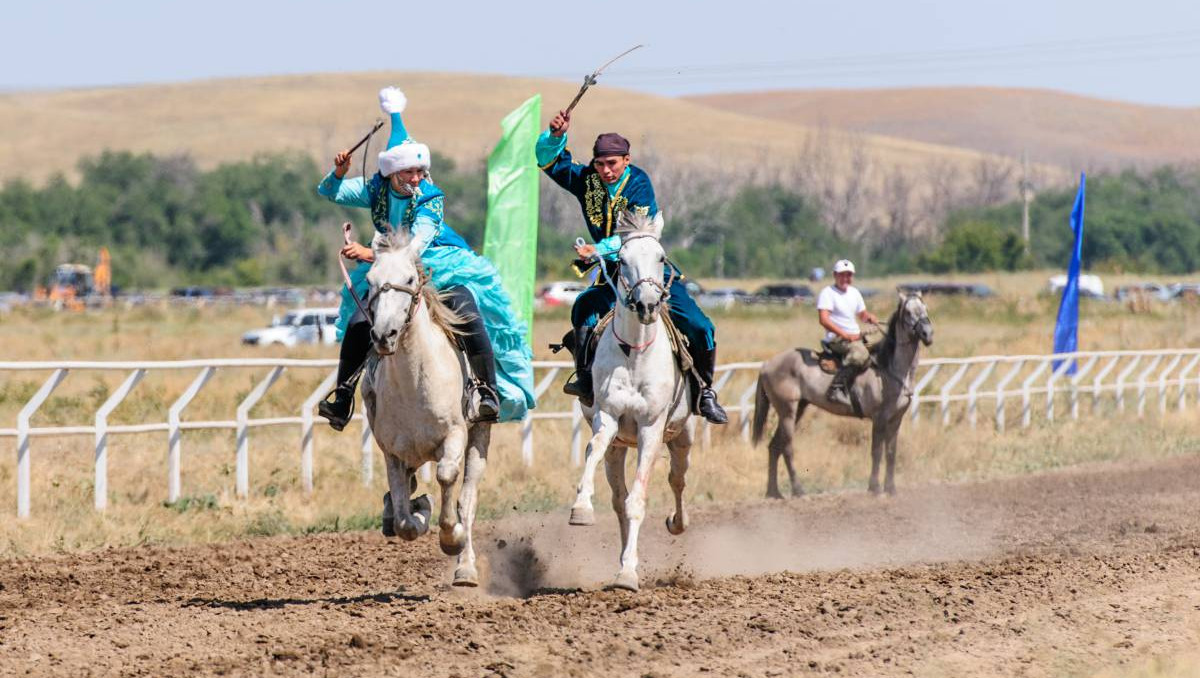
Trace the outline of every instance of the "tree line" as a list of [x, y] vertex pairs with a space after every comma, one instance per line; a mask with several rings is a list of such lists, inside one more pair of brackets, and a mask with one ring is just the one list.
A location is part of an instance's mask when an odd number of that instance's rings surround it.
[[[185, 283], [236, 286], [332, 284], [338, 280], [336, 258], [342, 221], [354, 221], [363, 240], [371, 230], [366, 212], [333, 205], [314, 190], [326, 170], [303, 154], [275, 153], [202, 171], [189, 158], [107, 151], [80, 162], [77, 182], [58, 175], [39, 188], [19, 178], [0, 187], [0, 231], [7, 255], [0, 263], [0, 289], [27, 290], [45, 282], [58, 263], [94, 263], [98, 247], [107, 246], [112, 254], [114, 285], [151, 290]], [[869, 262], [870, 273], [1011, 270], [1033, 267], [1064, 268], [1072, 243], [1068, 218], [1075, 188], [1047, 190], [1031, 206], [1032, 240], [1028, 253], [1020, 238], [1021, 206], [989, 170], [981, 169], [976, 189], [957, 202], [948, 198], [918, 213], [910, 209], [877, 209], [873, 217], [856, 201], [854, 185], [820, 188], [814, 167], [769, 177], [751, 177], [737, 185], [675, 169], [651, 167], [662, 204], [669, 205], [666, 244], [673, 259], [692, 276], [797, 278], [842, 256]], [[1084, 263], [1087, 268], [1184, 274], [1200, 269], [1200, 171], [1166, 167], [1146, 173], [1130, 171], [1089, 178]], [[459, 169], [447, 158], [435, 156], [433, 180], [447, 193], [447, 221], [475, 247], [481, 245], [486, 211], [486, 178], [483, 169]], [[572, 240], [584, 232], [578, 207], [570, 197], [546, 183], [541, 195], [538, 276], [568, 276]], [[906, 205], [913, 201], [900, 173], [880, 184]]]

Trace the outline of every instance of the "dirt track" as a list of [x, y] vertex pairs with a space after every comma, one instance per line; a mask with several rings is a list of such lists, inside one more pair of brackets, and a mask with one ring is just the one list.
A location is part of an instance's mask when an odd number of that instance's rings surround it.
[[596, 528], [566, 528], [563, 515], [525, 517], [482, 525], [478, 537], [491, 568], [488, 587], [471, 593], [447, 587], [449, 565], [430, 535], [415, 544], [390, 543], [374, 533], [269, 539], [205, 547], [114, 550], [83, 555], [0, 562], [0, 674], [153, 675], [297, 674], [443, 676], [909, 675], [931, 676], [1084, 674], [1095, 667], [1195, 649], [1200, 636], [1200, 457], [1139, 466], [1096, 467], [984, 484], [903, 488], [900, 498], [879, 500], [857, 493], [693, 510], [690, 531], [671, 539], [656, 515], [643, 533], [643, 592], [632, 594], [596, 590], [616, 568], [616, 531], [611, 511], [600, 511]]

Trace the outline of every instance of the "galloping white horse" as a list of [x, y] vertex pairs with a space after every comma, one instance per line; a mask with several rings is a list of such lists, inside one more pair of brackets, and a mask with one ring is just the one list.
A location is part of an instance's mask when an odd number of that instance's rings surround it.
[[[618, 274], [614, 286], [617, 299], [613, 321], [599, 339], [593, 366], [595, 390], [594, 407], [584, 409], [594, 432], [587, 449], [585, 466], [569, 522], [574, 525], [594, 524], [593, 498], [595, 469], [602, 454], [622, 537], [621, 567], [610, 587], [638, 591], [637, 536], [645, 514], [647, 484], [661, 445], [665, 442], [671, 454], [669, 481], [675, 497], [675, 510], [667, 520], [667, 530], [676, 535], [686, 530], [687, 518], [682, 499], [692, 440], [689, 419], [692, 387], [675, 362], [662, 315], [669, 298], [669, 286], [664, 283], [665, 254], [659, 240], [663, 224], [661, 214], [652, 219], [625, 212]], [[626, 487], [625, 466], [627, 447], [636, 444], [639, 451], [633, 490]]]
[[[443, 329], [454, 326], [457, 318], [442, 302], [421, 271], [418, 255], [405, 234], [377, 235], [373, 245], [375, 261], [367, 277], [371, 291], [366, 305], [373, 314], [371, 336], [379, 361], [369, 364], [363, 378], [363, 397], [375, 439], [384, 453], [390, 492], [385, 496], [384, 533], [412, 541], [428, 531], [431, 506], [427, 497], [409, 500], [416, 485], [415, 471], [430, 460], [437, 463], [436, 477], [441, 488], [441, 500], [439, 544], [446, 555], [459, 555], [453, 585], [475, 586], [479, 583], [471, 534], [477, 503], [477, 487], [485, 468], [490, 436], [490, 424], [468, 424], [462, 401], [464, 378], [457, 350]], [[454, 488], [466, 455], [461, 494], [456, 506]]]

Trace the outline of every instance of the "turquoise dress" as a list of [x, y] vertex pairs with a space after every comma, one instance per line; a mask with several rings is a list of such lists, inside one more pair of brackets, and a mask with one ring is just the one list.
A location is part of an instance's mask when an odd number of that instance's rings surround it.
[[[391, 190], [389, 182], [377, 173], [369, 182], [359, 178], [340, 180], [331, 172], [318, 185], [317, 193], [338, 204], [370, 209], [377, 230], [406, 228], [420, 248], [422, 265], [430, 271], [432, 284], [439, 291], [458, 285], [468, 288], [474, 297], [494, 351], [498, 393], [501, 401], [500, 422], [521, 420], [535, 405], [531, 349], [526, 342], [527, 327], [512, 311], [510, 298], [501, 285], [498, 272], [488, 260], [472, 251], [467, 243], [443, 221], [444, 197], [439, 187], [424, 179], [417, 197], [402, 197]], [[349, 289], [344, 287], [337, 328], [339, 342], [357, 308]], [[362, 261], [350, 273], [354, 291], [363, 300], [369, 292], [366, 276], [371, 264]], [[393, 119], [393, 137], [397, 125]]]

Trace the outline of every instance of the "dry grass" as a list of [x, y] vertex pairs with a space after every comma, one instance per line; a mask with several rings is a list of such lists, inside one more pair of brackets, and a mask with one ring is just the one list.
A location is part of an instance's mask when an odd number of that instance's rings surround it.
[[[315, 492], [309, 497], [300, 488], [299, 430], [292, 426], [251, 431], [251, 497], [235, 499], [233, 432], [184, 433], [183, 502], [166, 506], [166, 435], [113, 436], [110, 442], [110, 509], [102, 515], [92, 512], [92, 438], [36, 438], [33, 442], [33, 518], [15, 521], [15, 455], [11, 438], [0, 446], [0, 554], [37, 553], [149, 542], [174, 543], [219, 540], [246, 535], [370, 528], [376, 526], [384, 471], [377, 453], [372, 486], [362, 487], [357, 429], [339, 435], [321, 427], [316, 436]], [[942, 429], [927, 418], [903, 429], [900, 446], [899, 486], [996, 477], [1087, 462], [1194, 454], [1200, 446], [1191, 411], [1139, 419], [1120, 415], [1052, 426], [1038, 423], [1020, 434], [998, 435], [986, 427]], [[107, 310], [76, 315], [26, 311], [0, 316], [0, 339], [8, 359], [237, 357], [269, 355], [335, 357], [334, 347], [262, 350], [239, 345], [238, 334], [269, 319], [271, 311], [256, 308]], [[1002, 294], [989, 301], [930, 299], [938, 356], [1047, 351], [1056, 301], [1029, 295], [1045, 279], [1044, 275], [982, 277]], [[568, 464], [570, 430], [565, 421], [538, 424], [534, 467], [522, 466], [518, 426], [498, 426], [482, 491], [481, 512], [486, 518], [513, 511], [562, 509], [571, 499], [578, 472]], [[866, 423], [818, 415], [805, 419], [796, 454], [807, 491], [862, 490], [869, 467]], [[1117, 304], [1083, 306], [1082, 348], [1139, 348], [1195, 345], [1200, 338], [1200, 309], [1187, 305], [1164, 306], [1134, 317]], [[695, 451], [687, 495], [692, 502], [732, 501], [761, 496], [765, 489], [765, 451], [744, 443], [733, 426], [713, 436], [713, 447]], [[759, 360], [793, 345], [814, 345], [818, 337], [811, 306], [794, 309], [751, 309], [716, 315], [723, 361]], [[124, 375], [80, 372], [68, 378], [34, 423], [85, 424]], [[165, 419], [165, 410], [194, 374], [151, 374], [113, 415], [113, 423]], [[187, 412], [188, 419], [231, 418], [236, 402], [247, 393], [263, 370], [229, 370], [215, 378]], [[288, 415], [324, 375], [292, 369], [255, 409], [254, 416]], [[16, 412], [45, 375], [6, 373], [0, 376], [0, 425], [12, 427]], [[545, 345], [559, 337], [567, 321], [561, 312], [537, 318], [535, 348], [539, 358], [551, 358]], [[666, 464], [659, 464], [652, 503], [657, 511], [667, 502]], [[747, 373], [728, 385], [725, 401], [732, 402], [753, 380]], [[544, 409], [565, 409], [566, 397], [552, 392], [541, 403]], [[880, 295], [872, 305], [881, 316], [891, 311], [891, 295]], [[596, 505], [607, 506], [607, 490], [601, 481]], [[896, 281], [863, 281], [881, 288]]]
[[[325, 165], [336, 151], [357, 140], [380, 114], [376, 95], [381, 85], [399, 84], [409, 96], [408, 127], [418, 138], [459, 162], [474, 165], [486, 157], [499, 136], [499, 120], [531, 95], [542, 93], [545, 120], [576, 93], [577, 83], [486, 75], [419, 73], [393, 71], [213, 80], [164, 85], [0, 94], [0, 148], [4, 148], [6, 161], [0, 168], [0, 181], [20, 175], [38, 182], [57, 171], [71, 175], [79, 158], [114, 149], [190, 155], [204, 167], [244, 159], [257, 152], [303, 150]], [[723, 169], [766, 162], [786, 162], [814, 138], [812, 128], [719, 110], [693, 102], [603, 87], [592, 89], [580, 110], [572, 135], [582, 154], [597, 133], [618, 129], [634, 141], [637, 154], [650, 149], [672, 164], [687, 164], [720, 156]], [[868, 134], [859, 141], [882, 165], [903, 168], [924, 167], [934, 161], [969, 170], [982, 157], [978, 152]], [[832, 131], [833, 151], [844, 154], [849, 150], [842, 133]]]
[[695, 96], [686, 100], [765, 119], [808, 126], [827, 124], [835, 128], [884, 135], [1013, 156], [1027, 150], [1033, 160], [1077, 169], [1102, 164], [1151, 166], [1166, 163], [1195, 162], [1200, 141], [1200, 108], [1182, 109], [1102, 100], [1053, 91], [1005, 88], [958, 87], [855, 90], [815, 90], [760, 92]]

